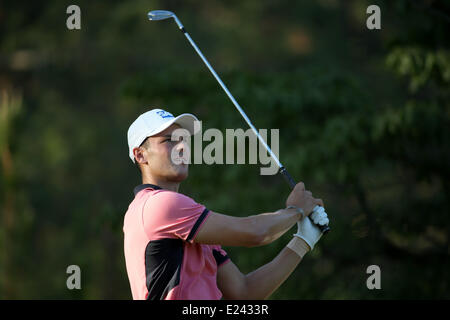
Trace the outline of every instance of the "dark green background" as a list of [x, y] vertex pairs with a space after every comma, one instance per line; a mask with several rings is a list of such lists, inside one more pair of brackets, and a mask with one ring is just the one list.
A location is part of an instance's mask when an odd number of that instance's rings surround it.
[[[128, 157], [126, 132], [133, 119], [153, 106], [163, 107], [175, 114], [186, 112], [197, 114], [206, 128], [247, 128], [245, 123], [173, 21], [149, 22], [146, 15], [149, 10], [164, 9], [175, 12], [257, 128], [280, 128], [280, 159], [292, 175], [325, 201], [332, 229], [271, 298], [276, 299], [420, 299], [449, 298], [450, 240], [449, 207], [450, 175], [449, 134], [450, 102], [449, 2], [436, 0], [360, 1], [319, 0], [313, 1], [89, 1], [2, 1], [0, 9], [0, 299], [131, 299], [123, 253], [123, 216], [133, 197], [132, 188], [141, 182], [139, 174]], [[280, 176], [259, 176], [259, 165], [202, 165], [191, 165], [190, 176], [179, 190], [215, 211], [240, 217], [283, 208], [290, 189]], [[268, 262], [286, 245], [294, 229], [269, 246], [253, 248], [225, 248], [237, 266], [246, 273]], [[81, 7], [81, 31], [66, 29], [66, 8], [73, 3]], [[79, 264], [82, 273], [81, 290], [66, 289], [66, 267]], [[366, 268], [373, 263], [381, 267], [381, 290], [366, 289]], [[381, 30], [367, 30], [367, 5], [376, 3], [381, 9]]]

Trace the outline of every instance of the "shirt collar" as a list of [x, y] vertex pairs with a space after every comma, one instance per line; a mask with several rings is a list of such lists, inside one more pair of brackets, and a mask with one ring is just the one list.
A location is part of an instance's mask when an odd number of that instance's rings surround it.
[[144, 189], [149, 188], [153, 188], [151, 189], [157, 190], [162, 189], [162, 188], [156, 185], [150, 184], [140, 184], [134, 188], [134, 194], [136, 197], [137, 193], [138, 193]]

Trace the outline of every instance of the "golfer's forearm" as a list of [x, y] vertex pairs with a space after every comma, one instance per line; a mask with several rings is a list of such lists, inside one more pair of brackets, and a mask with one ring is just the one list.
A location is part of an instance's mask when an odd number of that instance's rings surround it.
[[281, 209], [276, 212], [270, 213], [265, 213], [249, 217], [253, 220], [251, 222], [258, 231], [261, 236], [261, 238], [258, 244], [263, 245], [273, 242], [277, 239], [287, 231], [301, 218], [301, 214], [295, 210], [291, 209]]
[[245, 276], [246, 286], [246, 299], [266, 299], [286, 280], [296, 267], [301, 260], [300, 256], [286, 246], [272, 261]]

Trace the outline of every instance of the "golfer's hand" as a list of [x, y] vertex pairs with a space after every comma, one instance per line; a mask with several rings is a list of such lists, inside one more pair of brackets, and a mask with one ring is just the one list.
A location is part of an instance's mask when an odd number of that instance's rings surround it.
[[[296, 234], [293, 236], [303, 239], [307, 243], [311, 250], [314, 248], [315, 244], [319, 241], [322, 236], [322, 232], [317, 225], [328, 225], [329, 221], [328, 217], [323, 207], [317, 206], [311, 215], [311, 219], [305, 218], [297, 222], [298, 229]], [[309, 220], [313, 220], [314, 224]]]
[[300, 181], [294, 188], [290, 194], [286, 202], [286, 206], [295, 206], [301, 208], [305, 213], [308, 217], [317, 205], [324, 207], [322, 199], [315, 199], [310, 191], [305, 190], [305, 185]]

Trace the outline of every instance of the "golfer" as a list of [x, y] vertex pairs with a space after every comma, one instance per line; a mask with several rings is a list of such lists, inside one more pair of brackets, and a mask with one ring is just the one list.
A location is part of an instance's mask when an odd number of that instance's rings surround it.
[[[163, 109], [153, 109], [139, 116], [130, 126], [128, 132], [129, 158], [140, 167], [143, 182], [134, 189], [134, 197], [124, 217], [124, 251], [127, 271], [133, 299], [193, 300], [240, 299], [266, 299], [288, 278], [306, 253], [313, 249], [322, 234], [316, 224], [323, 225], [329, 223], [322, 200], [314, 198], [301, 182], [297, 184], [286, 200], [286, 207], [276, 211], [243, 217], [237, 217], [215, 212], [185, 195], [178, 192], [180, 183], [188, 177], [188, 161], [174, 161], [173, 154], [183, 158], [188, 154], [187, 145], [183, 139], [173, 139], [176, 129], [184, 129], [193, 135], [196, 118], [193, 114], [183, 114], [176, 117]], [[284, 249], [270, 262], [247, 274], [242, 274], [221, 246], [237, 246], [252, 247], [266, 245], [277, 239], [294, 225], [298, 224], [298, 231]], [[310, 214], [314, 224], [309, 219]]]

